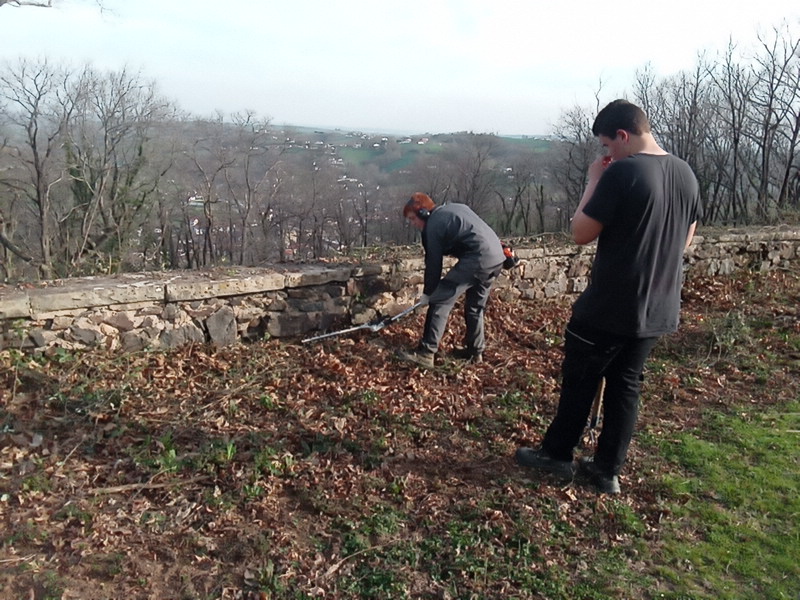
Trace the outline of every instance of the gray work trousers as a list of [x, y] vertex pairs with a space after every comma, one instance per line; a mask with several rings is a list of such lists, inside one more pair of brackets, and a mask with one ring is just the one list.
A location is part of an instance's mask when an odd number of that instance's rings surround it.
[[430, 297], [422, 338], [419, 345], [421, 351], [435, 353], [445, 332], [449, 315], [459, 297], [465, 294], [464, 307], [464, 316], [466, 327], [463, 345], [474, 354], [483, 353], [485, 348], [484, 313], [492, 286], [501, 269], [501, 265], [490, 271], [477, 271], [473, 268], [458, 262], [440, 282]]

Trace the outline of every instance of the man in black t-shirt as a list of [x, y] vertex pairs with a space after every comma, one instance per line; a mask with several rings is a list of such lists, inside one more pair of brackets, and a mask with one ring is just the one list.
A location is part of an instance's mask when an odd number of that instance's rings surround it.
[[600, 492], [619, 493], [618, 476], [627, 455], [638, 414], [640, 388], [645, 361], [660, 336], [677, 330], [682, 282], [683, 252], [692, 240], [700, 210], [698, 184], [690, 167], [682, 160], [665, 152], [653, 137], [647, 117], [639, 107], [620, 99], [607, 105], [597, 116], [591, 131], [607, 150], [607, 155], [597, 159], [589, 168], [587, 187], [572, 220], [572, 235], [578, 245], [598, 241], [589, 285], [573, 305], [572, 316], [566, 330], [561, 392], [558, 410], [539, 449], [521, 448], [516, 453], [517, 463], [571, 478], [573, 474], [573, 452], [584, 430], [598, 386], [604, 378], [603, 423], [594, 458], [582, 458], [578, 466]]

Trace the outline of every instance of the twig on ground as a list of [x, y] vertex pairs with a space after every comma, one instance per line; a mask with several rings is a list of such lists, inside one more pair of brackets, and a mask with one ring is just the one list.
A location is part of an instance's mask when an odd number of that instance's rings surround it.
[[327, 570], [323, 576], [323, 580], [329, 578], [339, 570], [345, 562], [359, 555], [381, 548], [392, 545], [398, 541], [394, 540], [392, 541], [362, 549], [342, 558], [342, 559], [338, 561]]
[[102, 488], [98, 488], [90, 491], [93, 495], [112, 494], [135, 490], [138, 492], [149, 489], [158, 489], [176, 486], [183, 486], [208, 479], [208, 477], [197, 477], [186, 480], [162, 483], [153, 483], [149, 482], [145, 483], [127, 484]]
[[5, 559], [0, 559], [0, 564], [7, 564], [17, 562], [27, 562], [35, 558], [36, 554], [31, 554], [31, 555], [20, 557]]

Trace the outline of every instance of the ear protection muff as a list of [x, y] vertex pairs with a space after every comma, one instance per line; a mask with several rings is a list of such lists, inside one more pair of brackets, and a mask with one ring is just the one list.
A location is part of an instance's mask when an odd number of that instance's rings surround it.
[[420, 208], [417, 212], [418, 217], [422, 219], [426, 219], [429, 217], [431, 213], [428, 209], [424, 208]]

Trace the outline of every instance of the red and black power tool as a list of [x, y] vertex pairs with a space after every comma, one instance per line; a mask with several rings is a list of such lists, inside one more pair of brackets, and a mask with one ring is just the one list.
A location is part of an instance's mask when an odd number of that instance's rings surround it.
[[501, 242], [504, 254], [506, 258], [503, 264], [503, 269], [511, 269], [515, 267], [520, 263], [520, 259], [516, 256], [511, 246], [503, 242]]

